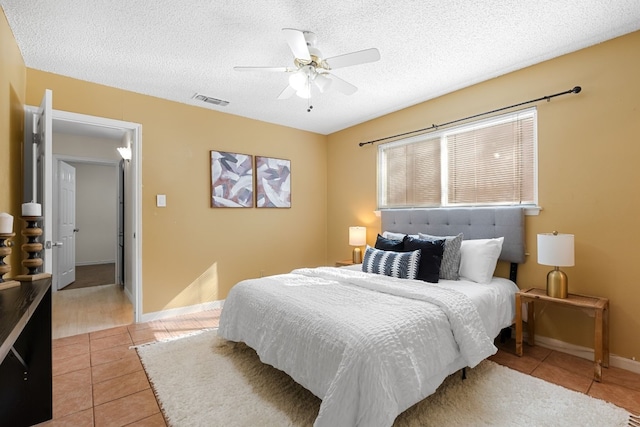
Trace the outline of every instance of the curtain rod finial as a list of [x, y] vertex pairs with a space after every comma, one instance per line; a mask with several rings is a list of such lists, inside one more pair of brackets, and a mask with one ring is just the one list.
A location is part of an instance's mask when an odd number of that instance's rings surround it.
[[574, 93], [576, 93], [576, 94], [581, 92], [581, 87], [579, 86], [577, 86], [572, 89], [573, 94]]

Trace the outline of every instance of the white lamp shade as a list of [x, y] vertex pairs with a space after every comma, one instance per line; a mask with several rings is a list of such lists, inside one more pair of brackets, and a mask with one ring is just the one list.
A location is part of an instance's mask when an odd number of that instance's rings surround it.
[[326, 76], [322, 74], [318, 74], [315, 79], [314, 81], [316, 85], [320, 91], [322, 93], [326, 92], [329, 88], [331, 86], [332, 80]]
[[545, 233], [537, 235], [538, 257], [538, 263], [544, 265], [563, 267], [574, 266], [574, 235], [570, 234], [561, 234]]
[[358, 226], [349, 227], [349, 245], [354, 246], [364, 246], [366, 243], [366, 227]]
[[295, 72], [290, 75], [289, 80], [289, 84], [294, 90], [298, 91], [302, 89], [308, 85], [308, 76], [304, 69], [302, 68]]
[[310, 87], [304, 87], [301, 89], [297, 90], [296, 95], [301, 98], [305, 99], [309, 99], [311, 96], [311, 94]]

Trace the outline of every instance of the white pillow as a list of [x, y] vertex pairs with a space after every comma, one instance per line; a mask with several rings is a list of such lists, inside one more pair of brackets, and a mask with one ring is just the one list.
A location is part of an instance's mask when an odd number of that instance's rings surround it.
[[490, 239], [481, 239], [463, 240], [460, 251], [461, 255], [459, 274], [463, 277], [472, 281], [483, 284], [487, 284], [491, 281], [502, 247], [504, 237]]

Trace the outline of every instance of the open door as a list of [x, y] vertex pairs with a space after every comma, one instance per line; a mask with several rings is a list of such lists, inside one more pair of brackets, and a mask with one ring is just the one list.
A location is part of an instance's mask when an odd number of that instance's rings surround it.
[[57, 289], [59, 290], [74, 282], [76, 273], [75, 265], [76, 245], [75, 233], [79, 230], [76, 229], [76, 168], [63, 161], [57, 161], [57, 196], [55, 202], [57, 218], [54, 234], [55, 241], [53, 245], [57, 247], [55, 257], [55, 263], [56, 267], [55, 274], [57, 278]]
[[43, 233], [41, 238], [43, 243], [44, 248], [40, 255], [43, 259], [43, 272], [53, 274], [52, 244], [53, 236], [53, 208], [52, 204], [53, 198], [53, 185], [52, 181], [53, 173], [52, 135], [53, 131], [52, 117], [53, 113], [52, 106], [52, 91], [47, 89], [41, 102], [38, 112], [36, 133], [37, 137], [36, 142], [37, 146], [36, 151], [36, 165], [33, 172], [36, 185], [34, 193], [34, 199], [42, 205], [42, 210], [43, 218], [41, 226]]

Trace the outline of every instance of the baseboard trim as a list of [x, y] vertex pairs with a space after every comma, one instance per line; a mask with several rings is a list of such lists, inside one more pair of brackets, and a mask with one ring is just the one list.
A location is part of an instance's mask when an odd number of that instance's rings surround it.
[[214, 301], [183, 307], [142, 314], [141, 319], [142, 323], [151, 321], [160, 320], [177, 316], [196, 313], [208, 310], [219, 309], [223, 306], [225, 300], [221, 300], [217, 301]]
[[[535, 335], [535, 344], [543, 347], [559, 351], [592, 361], [594, 360], [594, 350], [590, 348], [567, 343], [559, 340], [543, 336]], [[640, 362], [622, 357], [614, 354], [610, 354], [610, 366], [623, 369], [640, 374]]]
[[98, 261], [82, 262], [74, 264], [77, 266], [87, 266], [94, 265], [111, 264], [115, 264], [116, 261], [114, 260], [106, 260], [102, 261]]

